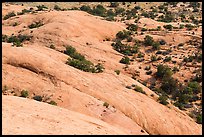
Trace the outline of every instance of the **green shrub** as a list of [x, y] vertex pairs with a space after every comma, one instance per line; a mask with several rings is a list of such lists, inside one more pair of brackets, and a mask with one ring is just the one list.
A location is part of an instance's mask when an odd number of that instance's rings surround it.
[[23, 9], [21, 12], [17, 12], [17, 15], [23, 15], [23, 14], [32, 12], [32, 10]]
[[37, 95], [33, 97], [34, 100], [39, 101], [41, 102], [43, 98], [41, 97], [43, 96]]
[[135, 86], [134, 90], [143, 94], [146, 94], [145, 90], [144, 92], [143, 89], [139, 86], [135, 85]]
[[[162, 83], [160, 88], [167, 94], [170, 94], [174, 92], [178, 89], [178, 83], [174, 78], [169, 76], [166, 76], [162, 79]], [[169, 73], [168, 75], [170, 75]]]
[[161, 97], [160, 95], [158, 99], [159, 103], [160, 103], [164, 105], [170, 104], [167, 102], [168, 97], [163, 95], [161, 95]]
[[57, 103], [55, 101], [51, 100], [49, 103], [49, 104], [57, 106]]
[[131, 46], [122, 44], [121, 41], [117, 41], [116, 43], [112, 43], [111, 46], [113, 46], [114, 50], [115, 50], [125, 55], [129, 55], [129, 56], [133, 55], [133, 54], [138, 52], [138, 46], [137, 45]]
[[91, 6], [89, 6], [84, 5], [80, 7], [80, 10], [85, 11], [89, 13], [93, 10], [89, 7]]
[[188, 83], [188, 87], [190, 87], [192, 89], [193, 93], [197, 93], [196, 94], [200, 93], [202, 88], [201, 87], [199, 83], [195, 81], [191, 82]]
[[196, 119], [196, 121], [198, 124], [202, 124], [202, 114], [199, 114]]
[[166, 56], [164, 60], [164, 62], [168, 62], [171, 61], [172, 57], [171, 59], [171, 56]]
[[144, 39], [144, 42], [145, 46], [151, 46], [153, 43], [154, 42], [153, 37], [152, 37], [148, 35], [146, 35]]
[[94, 7], [92, 11], [91, 11], [93, 15], [101, 16], [104, 17], [105, 15], [106, 9], [101, 5], [96, 5], [98, 6]]
[[118, 76], [120, 74], [120, 70], [115, 70], [114, 73], [115, 71]]
[[175, 106], [182, 110], [184, 110], [184, 104], [177, 101], [174, 103]]
[[130, 64], [130, 60], [129, 57], [126, 56], [124, 57], [120, 60], [120, 63], [126, 64]]
[[147, 29], [146, 28], [142, 28], [141, 31], [147, 31]]
[[131, 33], [127, 31], [123, 30], [124, 31], [120, 31], [116, 34], [116, 38], [119, 39], [123, 40], [124, 39], [128, 37], [128, 35], [129, 37]]
[[54, 8], [54, 10], [60, 11], [62, 9], [57, 5], [55, 5]]
[[195, 27], [194, 26], [190, 24], [186, 24], [185, 27], [188, 29], [186, 30], [191, 30]]
[[172, 76], [173, 73], [172, 73], [171, 69], [167, 66], [160, 64], [157, 66], [157, 69], [156, 76], [160, 78], [167, 77], [168, 77], [168, 78]]
[[131, 31], [137, 31], [138, 27], [138, 25], [132, 24], [131, 24], [125, 29], [127, 29]]
[[2, 91], [3, 92], [8, 90], [8, 89], [7, 85], [4, 85]]
[[2, 35], [2, 42], [7, 42], [8, 40], [8, 36], [3, 34]]
[[30, 29], [37, 28], [44, 25], [41, 21], [39, 21], [34, 23], [33, 23], [28, 26]]
[[39, 5], [35, 7], [39, 8], [35, 11], [44, 11], [44, 9], [48, 9], [49, 8], [44, 5]]
[[151, 58], [152, 63], [153, 61], [157, 61], [157, 59], [155, 55], [152, 55]]
[[169, 30], [170, 32], [173, 28], [173, 26], [169, 24], [170, 25], [164, 25], [163, 27]]
[[153, 42], [152, 47], [153, 50], [159, 50], [160, 48], [160, 44], [157, 42]]
[[87, 60], [83, 60], [71, 59], [69, 58], [66, 63], [67, 64], [81, 70], [87, 72], [95, 72], [94, 64], [91, 62]]
[[29, 96], [29, 94], [27, 90], [22, 90], [21, 92], [21, 96], [19, 97], [25, 97], [25, 98]]
[[12, 17], [16, 16], [17, 15], [13, 12], [15, 11], [11, 12], [8, 13], [8, 14], [4, 16], [3, 20], [6, 20]]
[[55, 49], [55, 47], [52, 43], [50, 46], [51, 49]]
[[103, 105], [104, 106], [107, 108], [108, 108], [109, 104], [106, 102], [104, 102]]

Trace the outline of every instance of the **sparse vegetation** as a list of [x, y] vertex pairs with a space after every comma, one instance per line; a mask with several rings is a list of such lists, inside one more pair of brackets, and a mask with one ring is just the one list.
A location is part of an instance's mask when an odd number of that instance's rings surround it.
[[29, 96], [29, 94], [27, 90], [22, 90], [21, 93], [20, 97], [24, 97], [25, 98]]
[[57, 106], [57, 103], [55, 101], [51, 100], [51, 101], [47, 103], [53, 105]]
[[86, 60], [84, 56], [77, 52], [75, 48], [71, 46], [66, 46], [66, 50], [63, 52], [71, 57], [70, 59], [69, 57], [66, 63], [67, 64], [81, 70], [86, 72], [99, 73], [103, 72], [104, 68], [102, 64], [98, 63], [98, 64], [94, 66], [95, 65], [91, 62], [87, 60]]
[[146, 94], [145, 90], [144, 92], [143, 89], [139, 86], [135, 85], [135, 86], [134, 90], [143, 94]]
[[12, 17], [16, 16], [17, 15], [13, 12], [15, 11], [11, 12], [10, 12], [2, 18], [4, 19], [2, 20], [6, 20]]
[[41, 21], [40, 21], [33, 23], [28, 26], [30, 29], [36, 28], [40, 27], [44, 25]]
[[130, 61], [129, 57], [125, 56], [120, 60], [120, 63], [126, 64], [130, 64]]
[[120, 74], [120, 70], [115, 70], [116, 74], [119, 75]]
[[104, 102], [103, 105], [104, 106], [107, 108], [108, 108], [109, 104], [106, 102]]

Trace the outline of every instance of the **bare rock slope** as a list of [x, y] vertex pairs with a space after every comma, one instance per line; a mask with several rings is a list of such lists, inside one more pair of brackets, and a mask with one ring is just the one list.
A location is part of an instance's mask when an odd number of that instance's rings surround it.
[[[108, 41], [102, 41], [106, 38], [113, 38], [118, 31], [124, 29], [124, 24], [121, 23], [109, 22], [80, 11], [66, 11], [62, 12], [52, 11], [33, 14], [27, 14], [4, 21], [2, 26], [3, 34], [11, 35], [12, 33], [16, 34], [20, 31], [24, 34], [33, 35], [32, 41], [24, 43], [24, 47], [13, 47], [7, 43], [2, 43], [3, 54], [2, 71], [3, 78], [1, 83], [18, 91], [25, 89], [29, 91], [30, 97], [43, 94], [52, 95], [52, 99], [58, 103], [58, 106], [66, 109], [56, 107], [30, 100], [13, 97], [7, 97], [3, 96], [3, 134], [36, 134], [35, 129], [41, 134], [201, 134], [201, 126], [196, 123], [187, 115], [176, 109], [169, 108], [156, 102], [150, 95], [155, 93], [135, 80], [124, 74], [116, 75], [114, 71], [116, 69], [122, 70], [123, 65], [118, 62], [122, 57], [122, 55], [113, 50]], [[89, 60], [95, 63], [102, 62], [105, 68], [105, 72], [96, 74], [85, 72], [65, 64], [68, 56], [60, 52], [65, 49], [64, 47], [69, 44], [74, 47]], [[147, 95], [142, 94], [126, 88], [126, 86], [133, 84], [141, 86]], [[35, 21], [44, 21], [44, 26], [30, 30], [26, 26]], [[8, 26], [14, 22], [18, 22], [21, 24], [14, 29], [13, 26]], [[53, 43], [56, 45], [56, 51], [47, 47]], [[107, 101], [110, 105], [107, 109], [103, 105]], [[10, 124], [14, 121], [17, 125]], [[27, 131], [22, 129], [24, 127]]]

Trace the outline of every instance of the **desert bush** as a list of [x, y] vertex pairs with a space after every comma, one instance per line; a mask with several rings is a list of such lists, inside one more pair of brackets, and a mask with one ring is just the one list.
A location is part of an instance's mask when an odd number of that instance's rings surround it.
[[177, 101], [174, 103], [175, 106], [182, 110], [184, 110], [184, 104]]
[[51, 100], [49, 103], [49, 104], [57, 106], [57, 103], [55, 101]]
[[49, 8], [44, 5], [39, 5], [35, 7], [37, 7], [37, 10], [35, 11], [44, 11], [44, 9], [48, 9]]
[[2, 35], [2, 42], [7, 42], [8, 40], [8, 36], [3, 34]]
[[171, 56], [166, 56], [164, 60], [164, 62], [168, 62], [171, 61], [172, 57], [171, 59]]
[[10, 12], [2, 18], [4, 19], [2, 20], [6, 20], [12, 17], [16, 16], [17, 15], [13, 12], [15, 11], [11, 12]]
[[147, 12], [143, 12], [142, 11], [141, 16], [145, 16], [143, 17], [149, 18], [149, 14]]
[[55, 49], [55, 47], [52, 43], [50, 46], [51, 49]]
[[185, 27], [188, 29], [186, 30], [191, 30], [195, 27], [194, 26], [190, 24], [186, 24]]
[[170, 32], [173, 28], [173, 26], [169, 24], [170, 25], [165, 25], [163, 26], [164, 28], [169, 30]]
[[147, 31], [147, 29], [146, 28], [142, 28], [141, 31]]
[[23, 14], [32, 12], [32, 10], [23, 9], [21, 12], [17, 12], [17, 15], [23, 15]]
[[157, 69], [156, 76], [160, 78], [167, 77], [167, 78], [171, 77], [173, 73], [172, 73], [171, 69], [167, 66], [160, 64], [157, 66]]
[[127, 29], [131, 31], [137, 31], [138, 27], [138, 25], [132, 24], [131, 24], [125, 29]]
[[152, 47], [153, 50], [159, 50], [160, 48], [160, 44], [157, 42], [153, 42]]
[[130, 55], [131, 56], [133, 54], [138, 52], [138, 46], [137, 45], [131, 46], [122, 44], [121, 41], [117, 41], [116, 43], [112, 43], [111, 46], [113, 46], [114, 50], [115, 50], [125, 55]]
[[55, 5], [54, 8], [54, 10], [60, 11], [62, 9], [57, 5]]
[[167, 102], [168, 97], [163, 95], [161, 95], [161, 97], [160, 95], [158, 99], [159, 103], [160, 103], [164, 105], [170, 104]]
[[80, 10], [88, 12], [88, 13], [92, 11], [93, 10], [89, 7], [91, 6], [84, 5], [80, 7]]
[[36, 28], [40, 27], [44, 25], [41, 21], [40, 21], [33, 23], [28, 26], [30, 29]]
[[29, 94], [27, 90], [22, 90], [21, 92], [21, 96], [19, 97], [25, 97], [25, 98], [29, 96]]
[[95, 65], [91, 62], [87, 60], [85, 60], [71, 59], [69, 58], [66, 63], [67, 64], [81, 70], [87, 72], [94, 72], [95, 71], [94, 66]]
[[168, 77], [165, 77], [162, 79], [162, 83], [160, 88], [165, 92], [165, 93], [170, 94], [174, 92], [178, 89], [178, 82], [172, 77], [166, 76]]
[[117, 7], [115, 10], [115, 14], [118, 15], [124, 12], [126, 10], [123, 8]]
[[143, 89], [139, 86], [135, 85], [135, 86], [134, 90], [143, 94], [146, 94], [145, 90], [144, 92]]
[[106, 102], [104, 102], [103, 105], [104, 106], [107, 108], [108, 108], [109, 104]]
[[130, 64], [130, 60], [129, 57], [126, 56], [124, 57], [120, 60], [120, 63], [126, 64]]
[[144, 39], [144, 44], [147, 46], [151, 46], [153, 43], [154, 42], [153, 37], [152, 37], [148, 35], [146, 35]]
[[157, 59], [155, 55], [152, 55], [151, 58], [152, 63], [153, 61], [157, 61]]
[[200, 93], [202, 88], [201, 87], [199, 83], [195, 81], [191, 82], [189, 82], [188, 85], [188, 87], [192, 89], [192, 92], [196, 94]]
[[120, 74], [120, 70], [115, 70], [114, 73], [115, 71], [118, 76]]
[[104, 17], [105, 15], [106, 10], [103, 6], [99, 4], [100, 5], [98, 5], [92, 9], [94, 10], [90, 11], [92, 12], [92, 14], [99, 16], [100, 16]]
[[196, 119], [196, 121], [198, 124], [202, 124], [202, 114], [199, 114]]
[[123, 40], [124, 39], [129, 38], [127, 37], [131, 35], [131, 33], [130, 32], [123, 30], [124, 31], [120, 31], [116, 34], [116, 38], [119, 39]]
[[38, 95], [37, 95], [33, 97], [34, 100], [39, 101], [41, 102], [43, 98], [42, 96]]

